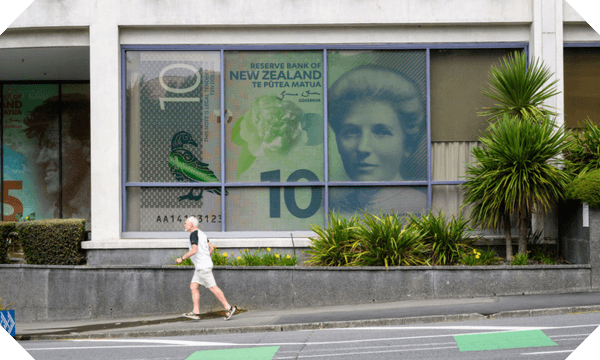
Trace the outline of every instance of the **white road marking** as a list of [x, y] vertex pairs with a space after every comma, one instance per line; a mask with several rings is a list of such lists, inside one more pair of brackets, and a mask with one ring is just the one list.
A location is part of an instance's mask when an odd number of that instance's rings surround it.
[[590, 333], [586, 334], [573, 334], [561, 335], [557, 335], [547, 336], [551, 338], [569, 337], [584, 336], [586, 337], [590, 335]]
[[377, 351], [365, 352], [361, 352], [341, 353], [333, 354], [311, 355], [301, 355], [290, 357], [274, 357], [273, 360], [293, 359], [304, 358], [317, 358], [315, 357], [328, 358], [334, 356], [338, 356], [361, 355], [375, 354], [390, 353], [400, 352], [419, 351], [425, 351], [447, 349], [458, 349], [458, 346], [453, 346], [451, 347], [443, 347], [423, 349], [417, 349], [395, 350]]
[[[446, 342], [442, 343], [434, 343], [420, 344], [422, 343], [415, 344], [393, 345], [387, 345], [386, 348], [395, 348], [415, 346], [423, 347], [425, 346], [429, 346], [452, 345], [456, 345], [456, 342]], [[381, 349], [383, 346], [367, 346], [361, 347], [344, 348], [344, 350], [348, 350], [371, 349]], [[293, 351], [292, 350], [288, 351], [278, 351], [278, 353], [298, 353], [298, 350]], [[340, 350], [336, 348], [334, 349], [320, 349], [317, 351], [335, 351]], [[307, 350], [302, 350], [305, 351]]]
[[[279, 343], [212, 343], [213, 345], [208, 345], [211, 343], [197, 342], [197, 346], [282, 346], [305, 345], [325, 345], [354, 343], [365, 342], [378, 342], [399, 340], [422, 339], [429, 338], [452, 337], [456, 335], [477, 335], [482, 333], [461, 333], [457, 334], [443, 334], [433, 335], [415, 336], [377, 339], [362, 339], [338, 341], [316, 342], [301, 342]], [[134, 343], [138, 342], [155, 343], [163, 343], [167, 344], [168, 340], [149, 340], [127, 339], [79, 339], [71, 341], [106, 342], [112, 342], [117, 341]], [[195, 341], [180, 341], [182, 346], [196, 346]]]
[[132, 343], [130, 342], [144, 343], [163, 344], [170, 345], [193, 346], [234, 346], [237, 344], [218, 342], [195, 341], [179, 340], [174, 340], [152, 339], [75, 339], [71, 341], [85, 342], [83, 341], [108, 342], [121, 342]]
[[331, 331], [335, 330], [342, 331], [367, 330], [377, 330], [381, 331], [388, 330], [461, 330], [488, 330], [511, 331], [538, 330], [546, 330], [561, 329], [585, 327], [598, 327], [600, 324], [587, 324], [583, 325], [577, 325], [557, 327], [524, 327], [502, 326], [431, 326], [415, 327], [417, 326], [409, 327], [400, 326], [386, 327], [367, 327], [345, 328], [321, 329], [319, 330], [324, 330]]
[[[362, 339], [337, 341], [309, 342], [269, 343], [232, 343], [177, 340], [149, 339], [76, 339], [68, 341], [87, 342], [98, 342], [127, 343], [131, 344], [140, 343], [144, 343], [149, 345], [140, 345], [108, 346], [61, 348], [45, 348], [45, 350], [84, 349], [118, 348], [137, 347], [179, 346], [200, 347], [215, 347], [222, 346], [235, 347], [242, 346], [246, 347], [263, 346], [316, 346], [333, 345], [355, 343], [368, 343], [419, 339], [453, 337], [459, 335], [478, 335], [511, 331], [542, 330], [550, 330], [589, 327], [598, 327], [598, 324], [588, 324], [584, 325], [580, 325], [556, 327], [518, 327], [508, 326], [504, 327], [498, 326], [434, 326], [412, 327], [375, 327], [355, 328], [333, 329], [324, 329], [329, 331], [334, 330], [340, 331], [361, 330], [469, 330], [489, 330], [487, 332], [458, 333], [414, 336], [410, 336], [376, 339]], [[586, 336], [590, 334], [580, 334], [576, 335], [554, 335], [554, 337], [565, 336]], [[32, 348], [27, 351], [44, 350]]]
[[144, 339], [101, 339], [87, 340], [75, 339], [68, 341], [79, 342], [87, 341], [100, 342], [108, 342], [141, 343], [154, 344], [152, 345], [116, 345], [78, 347], [46, 348], [26, 348], [27, 351], [54, 350], [66, 350], [89, 349], [94, 349], [139, 348], [164, 347], [175, 347], [180, 346], [197, 347], [238, 346], [235, 344], [216, 342], [187, 341], [183, 340], [162, 340], [158, 339], [154, 340]]
[[333, 330], [347, 331], [360, 330], [378, 330], [382, 331], [387, 330], [489, 330], [512, 331], [534, 330], [543, 329], [539, 327], [525, 327], [503, 326], [425, 326], [421, 327], [411, 326], [391, 326], [389, 327], [367, 327], [345, 328], [321, 329], [322, 330], [332, 331]]
[[[25, 348], [26, 351], [35, 351], [58, 350], [78, 350], [101, 349], [109, 349], [130, 348], [147, 348], [158, 347], [162, 348], [169, 347], [180, 347], [186, 345], [128, 345], [130, 346], [124, 345], [119, 345], [117, 346], [96, 346], [74, 347], [50, 348]], [[191, 344], [187, 346], [192, 346]]]
[[560, 353], [565, 353], [569, 352], [570, 353], [574, 351], [575, 350], [563, 350], [559, 351], [542, 352], [528, 353], [523, 353], [520, 355], [542, 355]]
[[322, 345], [351, 344], [363, 342], [379, 342], [405, 340], [435, 338], [452, 337], [460, 335], [476, 335], [506, 332], [504, 331], [493, 331], [495, 332], [477, 333], [464, 333], [442, 334], [417, 336], [399, 337], [375, 339], [361, 339], [337, 341], [315, 342], [301, 342], [279, 343], [214, 343], [195, 341], [173, 340], [160, 340], [138, 339], [82, 339], [73, 340], [71, 341], [105, 342], [123, 342], [134, 343], [139, 342], [143, 343], [178, 344], [184, 346], [276, 346], [311, 345], [315, 346]]

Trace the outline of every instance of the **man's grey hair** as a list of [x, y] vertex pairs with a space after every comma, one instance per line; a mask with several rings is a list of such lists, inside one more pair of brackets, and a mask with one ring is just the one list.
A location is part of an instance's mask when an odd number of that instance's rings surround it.
[[192, 216], [190, 217], [185, 221], [189, 221], [193, 225], [196, 227], [198, 227], [199, 223], [199, 221], [196, 217]]

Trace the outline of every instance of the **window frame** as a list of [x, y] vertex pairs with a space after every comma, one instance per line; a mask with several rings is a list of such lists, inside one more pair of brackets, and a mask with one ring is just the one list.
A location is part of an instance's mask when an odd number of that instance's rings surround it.
[[[432, 195], [432, 185], [461, 185], [465, 180], [432, 180], [431, 139], [431, 108], [430, 49], [495, 49], [499, 48], [521, 50], [527, 54], [529, 46], [527, 42], [499, 42], [495, 43], [451, 43], [346, 45], [342, 44], [330, 45], [121, 45], [121, 191], [122, 195], [121, 204], [121, 238], [156, 238], [175, 237], [176, 232], [127, 231], [127, 187], [196, 187], [220, 187], [223, 194], [226, 188], [245, 187], [304, 187], [317, 186], [323, 188], [325, 216], [323, 223], [327, 223], [329, 204], [329, 187], [372, 186], [387, 187], [391, 186], [408, 187], [414, 186], [427, 187], [427, 208], [431, 209]], [[220, 113], [225, 114], [225, 51], [315, 51], [323, 51], [323, 78], [324, 144], [324, 181], [287, 183], [289, 182], [233, 183], [225, 182], [225, 161], [226, 157], [225, 140], [225, 122], [221, 120], [221, 157], [220, 182], [209, 183], [155, 182], [127, 182], [127, 135], [126, 80], [127, 72], [126, 51], [220, 51]], [[329, 50], [421, 50], [425, 51], [426, 69], [426, 105], [427, 171], [426, 180], [416, 181], [368, 182], [329, 181], [328, 122], [327, 56]], [[306, 230], [272, 231], [227, 231], [226, 226], [227, 216], [225, 199], [221, 200], [221, 232], [206, 232], [212, 237], [218, 238], [269, 237], [310, 236], [313, 232]]]

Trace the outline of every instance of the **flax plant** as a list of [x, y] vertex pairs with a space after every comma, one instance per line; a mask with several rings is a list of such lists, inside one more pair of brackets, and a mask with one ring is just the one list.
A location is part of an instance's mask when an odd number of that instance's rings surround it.
[[544, 101], [560, 93], [554, 87], [559, 80], [550, 81], [554, 75], [544, 64], [540, 59], [534, 59], [528, 65], [527, 54], [520, 52], [515, 52], [502, 59], [500, 66], [492, 66], [490, 73], [490, 89], [484, 89], [484, 95], [496, 101], [493, 107], [487, 107], [478, 115], [489, 117], [489, 121], [495, 121], [500, 119], [505, 115], [532, 120], [557, 115]]
[[310, 229], [318, 235], [313, 238], [309, 238], [312, 243], [310, 249], [305, 252], [311, 257], [305, 262], [309, 265], [322, 266], [341, 266], [350, 265], [354, 256], [352, 245], [357, 240], [357, 232], [359, 221], [358, 217], [354, 216], [349, 219], [344, 218], [334, 212], [330, 212], [327, 226], [323, 227], [316, 225], [312, 225]]
[[570, 144], [563, 129], [554, 125], [553, 121], [546, 117], [540, 117], [532, 121], [504, 115], [496, 122], [491, 124], [487, 133], [480, 138], [483, 146], [472, 150], [477, 161], [466, 169], [468, 180], [462, 185], [465, 190], [465, 202], [475, 205], [471, 214], [475, 222], [497, 224], [499, 217], [514, 213], [519, 221], [519, 254], [525, 254], [527, 245], [527, 222], [534, 209], [543, 214], [557, 201], [563, 198], [566, 187], [570, 180], [569, 175], [558, 167], [563, 162], [558, 157]]
[[403, 221], [394, 214], [377, 216], [363, 212], [364, 217], [357, 231], [358, 238], [351, 247], [358, 252], [352, 265], [365, 266], [386, 266], [429, 265], [429, 261], [427, 256], [431, 248], [422, 241], [422, 234], [416, 227], [403, 224]]
[[461, 215], [457, 217], [453, 215], [449, 221], [443, 212], [438, 212], [437, 216], [430, 211], [419, 218], [414, 215], [410, 214], [410, 224], [422, 233], [424, 243], [431, 247], [431, 258], [434, 265], [450, 265], [457, 264], [462, 256], [472, 250], [472, 246], [475, 240], [472, 236], [473, 232], [469, 226], [467, 220]]

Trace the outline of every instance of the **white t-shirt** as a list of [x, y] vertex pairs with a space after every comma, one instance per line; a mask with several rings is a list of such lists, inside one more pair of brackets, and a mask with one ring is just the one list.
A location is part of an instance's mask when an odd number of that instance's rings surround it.
[[197, 245], [197, 253], [190, 257], [194, 264], [196, 269], [204, 269], [213, 267], [213, 263], [211, 258], [209, 249], [207, 236], [203, 232], [199, 230], [194, 230], [190, 235], [190, 240], [189, 249], [191, 250], [193, 244]]

